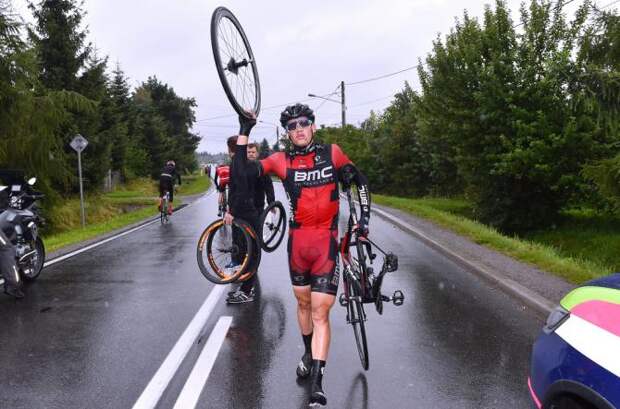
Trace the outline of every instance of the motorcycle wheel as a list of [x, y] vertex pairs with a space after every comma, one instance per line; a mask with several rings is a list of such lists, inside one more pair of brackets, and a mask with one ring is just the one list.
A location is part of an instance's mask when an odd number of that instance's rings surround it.
[[22, 276], [25, 281], [33, 281], [37, 279], [40, 274], [45, 262], [45, 248], [43, 242], [40, 237], [37, 237], [35, 244], [35, 249], [36, 253], [30, 260], [23, 264], [27, 265], [20, 265], [20, 272]]

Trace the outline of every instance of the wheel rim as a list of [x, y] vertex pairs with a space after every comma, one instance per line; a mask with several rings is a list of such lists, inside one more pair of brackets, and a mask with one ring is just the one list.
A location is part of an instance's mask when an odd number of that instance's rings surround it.
[[217, 71], [227, 96], [233, 107], [239, 114], [247, 116], [247, 111], [251, 111], [258, 115], [260, 108], [260, 87], [255, 59], [246, 35], [237, 19], [229, 10], [221, 7], [214, 12], [211, 25], [212, 45]]
[[234, 228], [239, 230], [242, 234], [241, 239], [249, 247], [247, 252], [239, 261], [239, 266], [227, 268], [225, 267], [231, 260], [231, 255], [239, 255], [239, 249], [232, 242], [232, 231], [233, 227], [225, 225], [222, 220], [218, 220], [210, 225], [202, 234], [199, 240], [197, 250], [197, 260], [201, 272], [208, 280], [217, 284], [223, 284], [232, 282], [238, 279], [247, 269], [252, 252], [250, 237], [241, 228], [235, 220], [233, 223]]
[[[250, 254], [255, 258], [254, 264], [253, 265], [257, 266], [260, 264], [261, 256], [261, 248], [259, 238], [253, 228], [248, 223], [240, 221], [240, 225], [245, 229], [250, 239], [250, 244], [252, 247]], [[252, 271], [248, 271], [238, 277], [237, 281], [242, 282], [249, 280], [256, 272], [256, 268]], [[250, 268], [250, 260], [248, 260], [248, 267], [246, 270]]]
[[[365, 329], [363, 305], [358, 300], [349, 300], [347, 307], [348, 309], [349, 315], [354, 332], [359, 358], [363, 368], [367, 370], [369, 366], [367, 343]], [[354, 287], [352, 283], [348, 283], [349, 295], [357, 296], [356, 291], [354, 291]]]
[[40, 244], [37, 242], [34, 249], [36, 253], [32, 257], [28, 262], [28, 267], [21, 270], [24, 276], [30, 279], [34, 278], [38, 276], [43, 266], [43, 262], [44, 256], [43, 250]]

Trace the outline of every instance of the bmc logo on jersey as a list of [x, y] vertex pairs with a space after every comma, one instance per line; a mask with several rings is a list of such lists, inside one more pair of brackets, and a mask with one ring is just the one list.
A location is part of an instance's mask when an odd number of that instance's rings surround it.
[[298, 183], [301, 182], [317, 182], [330, 181], [333, 177], [333, 166], [328, 166], [321, 169], [312, 170], [304, 171], [296, 170], [294, 173], [294, 182]]

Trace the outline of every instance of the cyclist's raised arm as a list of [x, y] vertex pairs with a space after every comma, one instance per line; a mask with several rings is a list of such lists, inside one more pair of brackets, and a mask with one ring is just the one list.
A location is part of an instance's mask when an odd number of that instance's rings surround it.
[[249, 163], [247, 156], [247, 147], [249, 135], [251, 130], [256, 123], [256, 118], [250, 118], [240, 115], [239, 117], [240, 129], [235, 148], [235, 153], [233, 157], [233, 169], [234, 175], [231, 176], [243, 179], [244, 188], [247, 188], [247, 183], [246, 176], [260, 177], [260, 172], [257, 166]]
[[248, 177], [258, 178], [260, 176], [260, 172], [256, 164], [247, 160], [247, 144], [239, 144], [238, 142], [235, 148], [235, 153], [232, 160], [233, 164], [231, 168], [232, 173], [230, 178], [234, 178], [235, 182], [240, 190], [249, 192], [250, 190], [248, 184]]

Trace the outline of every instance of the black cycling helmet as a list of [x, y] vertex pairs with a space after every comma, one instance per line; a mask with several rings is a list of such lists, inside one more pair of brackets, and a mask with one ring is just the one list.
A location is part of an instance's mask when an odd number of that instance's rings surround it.
[[287, 106], [281, 114], [280, 119], [281, 125], [286, 129], [286, 123], [292, 119], [302, 117], [306, 117], [314, 123], [315, 118], [314, 113], [308, 105], [298, 103], [294, 105]]

